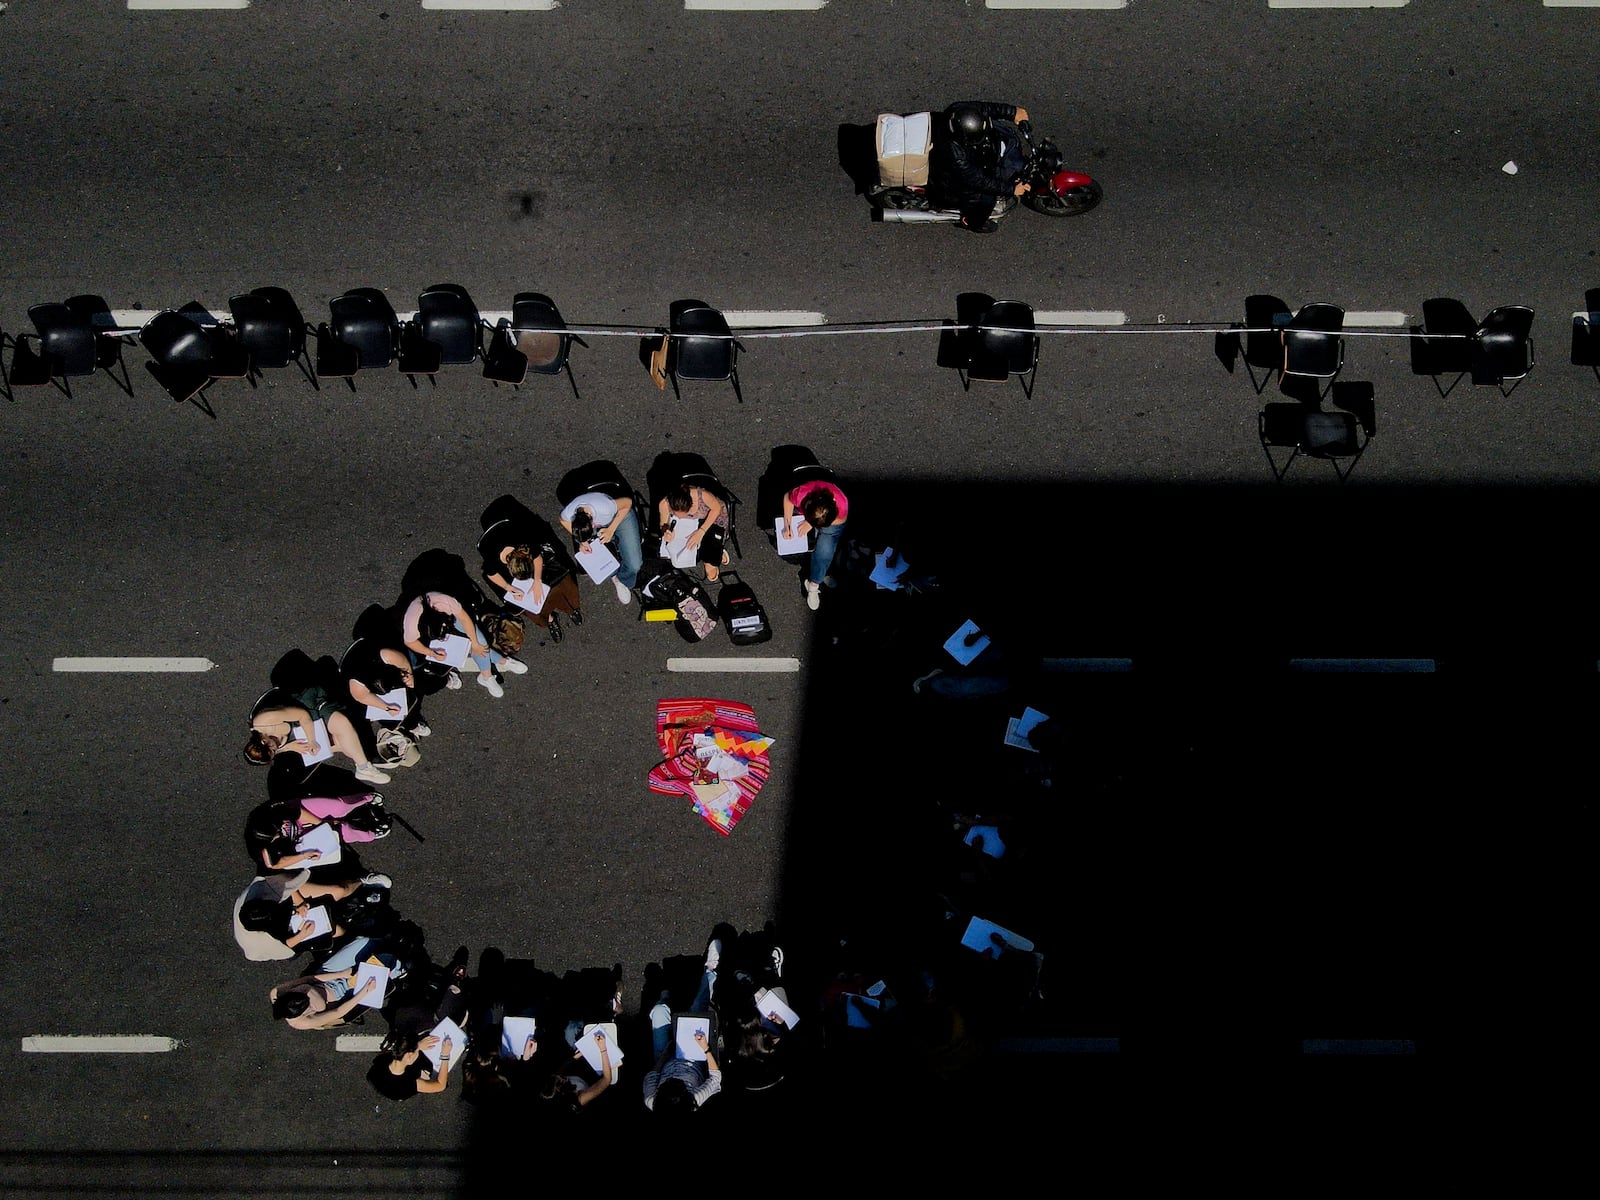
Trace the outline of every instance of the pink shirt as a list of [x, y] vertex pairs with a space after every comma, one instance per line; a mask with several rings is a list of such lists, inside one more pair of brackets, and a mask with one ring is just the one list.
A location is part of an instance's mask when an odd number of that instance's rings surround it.
[[815, 481], [800, 485], [788, 493], [787, 499], [799, 513], [806, 497], [818, 490], [823, 490], [830, 494], [837, 508], [838, 514], [835, 523], [841, 523], [847, 519], [848, 503], [846, 496], [835, 484], [823, 481]]

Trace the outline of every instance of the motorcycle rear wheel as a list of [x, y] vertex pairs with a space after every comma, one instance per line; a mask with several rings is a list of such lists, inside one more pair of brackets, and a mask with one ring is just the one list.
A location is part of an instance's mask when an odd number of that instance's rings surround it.
[[880, 193], [877, 198], [881, 207], [886, 209], [928, 211], [930, 206], [924, 195], [902, 188], [890, 188]]
[[1022, 198], [1023, 203], [1032, 210], [1046, 216], [1059, 217], [1078, 215], [1089, 212], [1097, 206], [1103, 197], [1103, 190], [1098, 182], [1093, 181], [1070, 189], [1063, 195], [1058, 196], [1049, 192], [1028, 192]]

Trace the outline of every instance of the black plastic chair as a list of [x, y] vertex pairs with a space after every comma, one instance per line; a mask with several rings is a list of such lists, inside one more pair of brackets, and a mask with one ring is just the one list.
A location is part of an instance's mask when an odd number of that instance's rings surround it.
[[462, 285], [446, 283], [431, 286], [419, 295], [417, 319], [422, 336], [439, 347], [442, 366], [471, 365], [483, 355], [482, 331], [483, 321], [478, 308]]
[[250, 381], [253, 387], [263, 369], [278, 369], [294, 363], [316, 391], [320, 389], [306, 350], [306, 339], [309, 327], [293, 298], [284, 288], [263, 287], [229, 298], [229, 309], [237, 341], [250, 356]]
[[502, 318], [494, 328], [484, 354], [483, 377], [489, 379], [497, 386], [502, 382], [519, 389], [525, 379], [529, 366], [527, 357], [517, 348], [509, 319]]
[[400, 320], [384, 292], [374, 288], [354, 288], [330, 301], [332, 335], [340, 341], [357, 349], [359, 369], [387, 368], [396, 360], [400, 339]]
[[[1442, 398], [1447, 397], [1462, 377], [1471, 370], [1479, 322], [1459, 299], [1439, 297], [1423, 301], [1423, 325], [1412, 328], [1412, 373], [1430, 375]], [[1454, 375], [1449, 387], [1441, 385], [1439, 378], [1444, 375]]]
[[666, 369], [673, 382], [675, 397], [680, 398], [678, 379], [718, 382], [731, 381], [737, 400], [742, 403], [742, 394], [737, 371], [737, 357], [742, 346], [733, 335], [722, 313], [699, 300], [684, 299], [673, 301], [669, 309], [669, 342]]
[[652, 538], [658, 539], [662, 531], [659, 515], [659, 505], [670, 489], [678, 483], [701, 487], [717, 496], [727, 506], [729, 517], [726, 540], [737, 556], [742, 557], [737, 534], [737, 510], [742, 501], [712, 470], [704, 457], [694, 452], [662, 451], [652, 464], [646, 476], [646, 486], [649, 493], [646, 529]]
[[[27, 312], [39, 335], [39, 354], [49, 365], [51, 381], [64, 395], [71, 396], [70, 378], [92, 376], [101, 369], [130, 397], [133, 392], [121, 351], [125, 339], [109, 332], [113, 325], [109, 308], [103, 298], [95, 295], [78, 295], [62, 303], [51, 303], [32, 306]], [[122, 378], [118, 379], [112, 366], [122, 366]]]
[[43, 357], [39, 349], [38, 334], [19, 334], [14, 336], [0, 331], [0, 351], [9, 348], [12, 352], [11, 364], [0, 376], [6, 400], [14, 401], [14, 389], [47, 386], [53, 381], [49, 360]]
[[772, 449], [767, 467], [757, 482], [757, 522], [770, 543], [776, 545], [776, 523], [782, 517], [784, 496], [805, 483], [820, 482], [838, 483], [836, 473], [820, 463], [811, 448], [801, 445], [790, 444], [777, 446]]
[[205, 327], [191, 316], [176, 310], [166, 310], [156, 314], [140, 331], [139, 339], [153, 359], [145, 367], [174, 401], [193, 403], [214, 420], [215, 414], [204, 391], [215, 380], [221, 378], [246, 378], [250, 369], [249, 355], [233, 338], [216, 326]]
[[425, 375], [432, 385], [436, 386], [436, 376], [443, 364], [443, 349], [440, 344], [427, 338], [418, 321], [408, 321], [401, 327], [398, 362], [398, 369], [407, 376], [414, 390], [418, 387], [416, 376]]
[[[1341, 484], [1348, 478], [1376, 430], [1372, 384], [1365, 382], [1335, 383], [1329, 392], [1336, 411], [1326, 411], [1315, 405], [1296, 402], [1268, 402], [1258, 415], [1258, 437], [1278, 483], [1282, 483], [1291, 466], [1300, 455], [1329, 462]], [[1290, 449], [1290, 455], [1280, 466], [1273, 449]]]
[[[1531, 370], [1534, 360], [1531, 330], [1534, 314], [1531, 308], [1518, 305], [1497, 306], [1484, 318], [1475, 331], [1469, 368], [1473, 384], [1494, 384], [1507, 398]], [[1505, 385], [1508, 380], [1513, 385], [1508, 389]]]
[[1585, 310], [1573, 316], [1571, 352], [1571, 363], [1576, 366], [1589, 366], [1600, 381], [1600, 288], [1588, 290], [1585, 295]]
[[975, 328], [969, 332], [965, 365], [959, 372], [964, 390], [969, 390], [973, 380], [1004, 383], [1013, 377], [1019, 378], [1026, 397], [1031, 398], [1040, 345], [1032, 305], [1017, 301], [995, 301], [979, 319]]
[[[561, 510], [580, 496], [591, 493], [600, 493], [617, 500], [626, 499], [630, 501], [639, 520], [641, 535], [649, 522], [645, 499], [633, 486], [615, 463], [610, 460], [595, 460], [569, 470], [558, 481], [555, 492], [558, 505]], [[573, 549], [577, 550], [577, 542], [573, 541]]]
[[522, 355], [527, 364], [525, 370], [544, 375], [557, 375], [566, 372], [575, 399], [579, 398], [578, 388], [571, 370], [569, 356], [572, 342], [588, 347], [580, 336], [567, 332], [567, 326], [557, 307], [547, 295], [533, 292], [516, 293], [508, 335], [511, 349]]
[[1279, 368], [1280, 390], [1287, 390], [1297, 378], [1312, 381], [1318, 390], [1318, 397], [1326, 395], [1344, 362], [1344, 339], [1339, 334], [1343, 327], [1344, 309], [1334, 304], [1312, 303], [1301, 307], [1280, 332], [1283, 357]]
[[315, 372], [318, 379], [344, 379], [351, 389], [355, 390], [354, 377], [360, 367], [360, 356], [358, 348], [340, 341], [334, 334], [328, 323], [320, 323], [316, 331], [316, 347]]

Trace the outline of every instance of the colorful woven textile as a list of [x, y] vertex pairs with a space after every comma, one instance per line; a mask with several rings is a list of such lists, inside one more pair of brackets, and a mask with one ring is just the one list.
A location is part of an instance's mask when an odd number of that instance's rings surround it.
[[[771, 771], [767, 748], [773, 741], [760, 733], [750, 706], [731, 701], [707, 698], [682, 698], [659, 700], [656, 718], [657, 743], [664, 760], [649, 772], [649, 789], [663, 795], [681, 795], [691, 799], [695, 812], [725, 836], [740, 822]], [[721, 780], [693, 753], [692, 738], [697, 733], [713, 737], [719, 747], [748, 766], [748, 773], [735, 779]]]

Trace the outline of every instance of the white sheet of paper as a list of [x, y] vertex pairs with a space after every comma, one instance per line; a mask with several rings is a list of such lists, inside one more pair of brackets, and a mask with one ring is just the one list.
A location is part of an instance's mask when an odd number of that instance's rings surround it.
[[1028, 736], [1034, 728], [1044, 721], [1049, 719], [1047, 715], [1030, 707], [1026, 707], [1022, 717], [1009, 719], [1003, 744], [1038, 753], [1037, 748], [1032, 745]]
[[539, 586], [537, 599], [534, 594], [535, 589], [533, 580], [513, 580], [514, 586], [522, 591], [522, 598], [514, 599], [509, 591], [503, 595], [505, 600], [533, 613], [539, 613], [549, 595], [549, 588], [541, 583]]
[[303, 917], [298, 914], [291, 916], [290, 927], [292, 932], [299, 932], [309, 924], [314, 925], [316, 931], [310, 936], [318, 937], [328, 934], [333, 930], [333, 924], [325, 906], [319, 905], [310, 908]]
[[591, 581], [598, 584], [604, 582], [617, 572], [620, 567], [619, 560], [609, 547], [596, 538], [580, 546], [576, 559]]
[[440, 1042], [423, 1051], [436, 1071], [439, 1067], [441, 1054], [447, 1044], [450, 1048], [451, 1065], [458, 1067], [462, 1061], [467, 1041], [464, 1031], [453, 1021], [444, 1017], [428, 1034], [438, 1037]]
[[674, 567], [689, 568], [694, 566], [698, 557], [698, 545], [690, 549], [684, 545], [688, 537], [698, 529], [700, 521], [696, 518], [681, 516], [674, 516], [669, 520], [673, 535], [670, 541], [664, 538], [661, 544], [661, 556], [668, 558]]
[[675, 1043], [677, 1047], [678, 1057], [690, 1061], [705, 1061], [708, 1052], [696, 1043], [694, 1035], [698, 1032], [706, 1035], [709, 1045], [711, 1020], [709, 1016], [697, 1014], [686, 1014], [675, 1017]]
[[372, 705], [366, 706], [366, 715], [369, 720], [390, 721], [399, 719], [407, 711], [406, 692], [403, 686], [378, 697], [384, 703], [398, 706], [400, 710], [399, 716], [388, 713], [385, 709]]
[[758, 1010], [762, 1016], [770, 1018], [775, 1015], [785, 1027], [792, 1030], [799, 1022], [800, 1018], [783, 1000], [770, 989], [761, 988], [754, 994]]
[[381, 963], [363, 962], [358, 965], [354, 989], [359, 991], [368, 979], [374, 980], [374, 989], [359, 1001], [358, 1007], [380, 1008], [384, 1002], [387, 992], [391, 969]]
[[797, 512], [795, 522], [798, 526], [797, 534], [791, 537], [787, 532], [790, 523], [780, 516], [775, 519], [776, 549], [780, 556], [796, 555], [809, 552], [811, 526]]
[[520, 1059], [528, 1039], [536, 1037], [536, 1021], [534, 1017], [507, 1016], [503, 1019], [500, 1052], [502, 1057]]
[[980, 837], [982, 841], [982, 852], [996, 859], [1001, 858], [1006, 850], [997, 826], [983, 826], [975, 825], [969, 828], [963, 840], [966, 845], [974, 845]]
[[[301, 751], [305, 764], [309, 766], [331, 758], [333, 751], [325, 723], [320, 717], [313, 721], [313, 729], [319, 750], [314, 756]], [[297, 725], [293, 727], [294, 740], [298, 743], [304, 744], [307, 740], [303, 729]]]
[[327, 821], [313, 827], [298, 839], [295, 850], [299, 853], [315, 850], [319, 852], [319, 857], [310, 865], [323, 866], [339, 862], [342, 856], [342, 845], [335, 826]]
[[875, 1023], [874, 1018], [881, 1006], [877, 999], [848, 992], [844, 997], [847, 1026], [865, 1029], [873, 1028]]
[[886, 560], [895, 553], [892, 547], [887, 547], [876, 556], [874, 567], [868, 578], [882, 590], [898, 590], [902, 585], [900, 578], [910, 568], [903, 555], [895, 555], [895, 562], [891, 567]]
[[991, 942], [991, 936], [997, 934], [1008, 944], [1006, 949], [1031, 952], [1035, 946], [1031, 941], [1007, 929], [985, 919], [975, 916], [971, 918], [960, 943], [981, 953], [985, 951], [1000, 951]]
[[444, 649], [447, 656], [442, 660], [434, 659], [435, 664], [441, 663], [445, 666], [458, 668], [464, 665], [467, 659], [470, 642], [463, 634], [448, 634], [442, 639], [429, 643], [431, 648]]
[[[962, 665], [968, 665], [985, 649], [990, 645], [990, 639], [986, 634], [982, 634], [975, 622], [969, 619], [944, 643], [944, 649]], [[971, 645], [964, 644], [965, 640], [972, 634], [977, 634]]]
[[599, 1045], [594, 1036], [597, 1031], [604, 1032], [607, 1045], [607, 1053], [612, 1067], [611, 1082], [616, 1081], [624, 1057], [618, 1040], [617, 1027], [613, 1022], [586, 1025], [583, 1035], [577, 1040], [575, 1048], [581, 1053], [591, 1068], [598, 1073], [601, 1068]]

